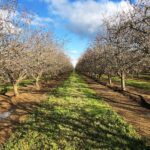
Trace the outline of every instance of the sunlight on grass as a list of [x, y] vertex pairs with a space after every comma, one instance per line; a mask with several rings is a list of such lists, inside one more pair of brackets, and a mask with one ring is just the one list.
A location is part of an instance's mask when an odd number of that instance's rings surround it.
[[[0, 87], [0, 94], [7, 94], [5, 93], [13, 89], [12, 85], [9, 83], [5, 84], [1, 84]], [[34, 84], [34, 80], [28, 79], [24, 80], [19, 84], [20, 87], [24, 87], [29, 85]]]
[[[146, 90], [150, 90], [150, 82], [146, 81], [148, 82], [144, 81], [142, 81], [134, 79], [127, 79], [126, 82], [127, 85], [132, 86], [137, 88]], [[114, 76], [113, 81], [115, 81], [119, 82], [120, 81], [119, 78], [115, 77]]]
[[[135, 87], [136, 88], [142, 89], [145, 90], [150, 90], [150, 83], [147, 79], [147, 81], [142, 80], [138, 79], [140, 80], [136, 79], [126, 79], [126, 85]], [[116, 77], [113, 77], [112, 80], [114, 82], [120, 83], [121, 81], [120, 82], [120, 78]], [[102, 79], [105, 81], [107, 81], [107, 76], [103, 76]]]
[[94, 91], [89, 88], [77, 74], [73, 73], [65, 83], [54, 92], [50, 95], [49, 99], [43, 102], [33, 110], [33, 112], [29, 115], [28, 120], [19, 124], [16, 128], [15, 132], [1, 149], [4, 150], [33, 150], [31, 149], [46, 150], [78, 150], [83, 149], [87, 150], [96, 149], [110, 149], [117, 150], [124, 149], [126, 150], [131, 149], [142, 150], [146, 149], [144, 143], [139, 136], [132, 127], [125, 122], [116, 112], [114, 112], [110, 106], [100, 99], [96, 98]]
[[150, 82], [140, 81], [134, 80], [132, 79], [128, 79], [127, 81], [127, 85], [131, 86], [142, 89], [146, 90], [150, 90]]

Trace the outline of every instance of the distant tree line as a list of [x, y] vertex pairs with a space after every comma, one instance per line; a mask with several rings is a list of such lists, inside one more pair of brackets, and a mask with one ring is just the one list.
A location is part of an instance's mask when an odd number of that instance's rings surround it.
[[131, 75], [137, 74], [143, 72], [149, 72], [150, 68], [150, 4], [149, 0], [141, 0], [136, 4], [131, 6], [131, 10], [127, 13], [123, 12], [124, 13], [117, 13], [114, 17], [108, 18], [104, 18], [103, 27], [104, 25], [104, 31], [98, 33], [94, 41], [79, 60], [79, 61], [76, 67], [76, 70], [81, 73], [89, 76], [95, 78], [99, 78], [103, 75], [107, 75], [108, 77], [109, 84], [111, 84], [111, 78], [114, 76], [118, 76], [121, 80], [121, 89], [126, 90], [125, 81], [126, 76]]

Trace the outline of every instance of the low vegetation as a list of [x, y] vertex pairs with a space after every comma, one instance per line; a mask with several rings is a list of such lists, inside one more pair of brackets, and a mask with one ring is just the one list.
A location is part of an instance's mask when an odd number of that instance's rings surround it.
[[32, 113], [29, 115], [27, 120], [23, 122], [16, 126], [15, 132], [9, 139], [1, 148], [3, 150], [16, 150], [39, 149], [55, 149], [53, 150], [62, 149], [66, 150], [81, 149], [133, 149], [142, 150], [146, 149], [144, 143], [139, 135], [135, 131], [132, 126], [128, 125], [119, 115], [112, 110], [112, 108], [101, 99], [97, 98], [93, 90], [89, 89], [86, 83], [84, 83], [80, 76], [74, 73], [65, 82], [65, 83], [51, 94], [50, 95], [49, 99], [36, 106]]
[[[150, 83], [147, 79], [147, 82], [146, 79], [143, 80], [141, 79], [136, 78], [138, 79], [135, 78], [131, 79], [132, 78], [127, 78], [126, 81], [126, 85], [134, 87], [139, 89], [148, 90], [146, 91], [150, 90]], [[116, 77], [112, 77], [112, 82], [115, 83], [120, 83], [120, 78]], [[105, 76], [102, 76], [101, 80], [102, 78], [102, 80], [107, 82], [108, 77], [104, 75]], [[147, 77], [148, 79], [148, 76]]]
[[[148, 82], [144, 81], [137, 80], [131, 79], [127, 79], [126, 82], [127, 85], [135, 87], [141, 89], [146, 90], [150, 90], [150, 82], [146, 81]], [[111, 79], [115, 81], [117, 80], [118, 81], [121, 81], [116, 79], [116, 78]]]

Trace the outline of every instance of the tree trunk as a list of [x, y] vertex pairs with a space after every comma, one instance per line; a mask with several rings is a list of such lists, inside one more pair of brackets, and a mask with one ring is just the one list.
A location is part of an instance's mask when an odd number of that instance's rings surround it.
[[137, 74], [137, 78], [139, 78], [140, 77], [138, 71]]
[[19, 95], [18, 88], [18, 83], [13, 83], [14, 96], [17, 97]]
[[101, 81], [101, 79], [102, 75], [100, 73], [99, 75], [99, 81]]
[[100, 75], [98, 73], [98, 81], [100, 81]]
[[112, 76], [108, 75], [108, 80], [110, 86], [112, 83], [111, 77]]
[[134, 77], [134, 73], [132, 73], [131, 76], [132, 80]]
[[38, 77], [35, 79], [36, 81], [35, 85], [36, 83], [36, 89], [39, 90], [40, 90], [39, 79], [39, 77]]
[[93, 79], [95, 79], [95, 73], [93, 73], [92, 76]]
[[126, 90], [125, 81], [125, 75], [123, 71], [121, 74], [121, 87], [122, 91], [125, 91]]
[[90, 75], [91, 79], [92, 77], [92, 72]]
[[99, 79], [99, 75], [97, 73], [96, 75], [96, 79], [98, 80]]

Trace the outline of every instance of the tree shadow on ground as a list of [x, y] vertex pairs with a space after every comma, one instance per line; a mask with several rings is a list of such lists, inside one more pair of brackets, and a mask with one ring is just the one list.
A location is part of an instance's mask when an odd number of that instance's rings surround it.
[[38, 107], [39, 107], [39, 102], [46, 99], [46, 95], [48, 94], [52, 94], [54, 89], [60, 85], [67, 79], [69, 75], [67, 74], [65, 74], [60, 77], [60, 78], [56, 80], [52, 80], [48, 83], [42, 83], [42, 89], [39, 91], [33, 88], [35, 86], [30, 86], [30, 84], [26, 87], [20, 87], [19, 93], [20, 91], [20, 96], [16, 98], [13, 96], [13, 92], [11, 91], [5, 95], [0, 95], [0, 111], [3, 111], [0, 113], [9, 113], [9, 116], [0, 120], [0, 145], [6, 141], [6, 139], [8, 139], [11, 133], [16, 131], [15, 128], [20, 125], [21, 121], [26, 119], [26, 116], [32, 114], [34, 109]]
[[[111, 109], [107, 104], [102, 101], [82, 82], [77, 75], [73, 75], [73, 77], [66, 81], [63, 86], [59, 88], [50, 96], [49, 100], [43, 102], [39, 104], [33, 104], [33, 107], [29, 107], [26, 102], [21, 104], [19, 109], [27, 110], [24, 112], [20, 112], [21, 117], [25, 113], [30, 114], [28, 120], [20, 122], [13, 122], [15, 125], [15, 132], [1, 150], [22, 149], [24, 148], [29, 149], [54, 149], [68, 150], [81, 149], [85, 150], [98, 149], [123, 149], [121, 150], [132, 149], [141, 150], [148, 149], [145, 145], [145, 143], [136, 133], [134, 129], [130, 126], [119, 116], [113, 111]], [[76, 97], [72, 96], [76, 94]]]
[[[130, 89], [132, 88], [131, 87], [134, 88], [131, 86], [129, 89], [130, 90], [122, 91], [120, 86], [117, 84], [113, 85], [109, 85], [106, 81], [104, 82], [105, 81], [101, 81], [97, 79], [91, 79], [94, 81], [101, 84], [102, 85], [107, 87], [115, 92], [118, 92], [123, 95], [138, 103], [143, 107], [150, 110], [150, 99], [146, 99], [142, 94], [142, 92], [138, 92], [139, 89], [136, 89], [136, 87], [135, 87], [135, 91]], [[144, 92], [147, 93], [146, 90], [148, 90], [148, 87], [146, 87]], [[141, 94], [136, 94], [136, 91], [139, 93]], [[85, 75], [83, 78], [86, 79]], [[141, 90], [143, 89], [140, 90], [142, 91], [145, 89]]]
[[[121, 115], [130, 123], [136, 128], [137, 132], [141, 135], [146, 139], [147, 139], [147, 144], [150, 145], [150, 129], [149, 131], [150, 125], [150, 111], [147, 107], [143, 107], [143, 105], [141, 105], [141, 100], [137, 101], [137, 99], [139, 95], [137, 95], [133, 93], [132, 92], [128, 94], [128, 92], [124, 93], [125, 94], [114, 91], [113, 90], [94, 81], [94, 80], [87, 77], [83, 76], [84, 80], [87, 81], [88, 84], [90, 88], [91, 88], [96, 92], [98, 97], [109, 103], [113, 108], [115, 110]], [[130, 95], [133, 96], [131, 99]]]
[[[37, 137], [29, 137], [36, 141], [39, 136], [46, 136], [57, 145], [59, 149], [65, 149], [68, 143], [71, 143], [68, 145], [73, 145], [75, 149], [130, 149], [134, 149], [141, 150], [145, 147], [143, 142], [139, 139], [131, 137], [126, 133], [127, 127], [123, 133], [119, 126], [113, 126], [115, 122], [117, 125], [117, 117], [115, 121], [110, 119], [112, 116], [107, 116], [103, 114], [101, 117], [97, 118], [96, 119], [95, 114], [102, 113], [104, 108], [100, 109], [95, 106], [95, 108], [90, 108], [92, 106], [87, 106], [87, 109], [92, 109], [93, 112], [88, 112], [82, 109], [78, 107], [74, 107], [71, 111], [79, 114], [78, 119], [76, 116], [72, 115], [63, 114], [56, 110], [56, 107], [60, 107], [57, 103], [49, 106], [46, 104], [41, 104], [43, 105], [34, 107], [34, 111], [29, 110], [31, 117], [33, 114], [34, 118], [24, 123], [20, 123], [13, 121], [14, 126], [15, 124], [15, 129], [19, 134], [17, 136], [18, 141], [21, 137], [25, 137], [30, 132], [34, 133], [38, 132]], [[31, 139], [24, 139], [30, 141]], [[107, 113], [113, 113], [108, 111]], [[103, 117], [109, 117], [106, 119]], [[42, 143], [47, 142], [46, 140]], [[17, 140], [13, 142], [18, 142]]]

